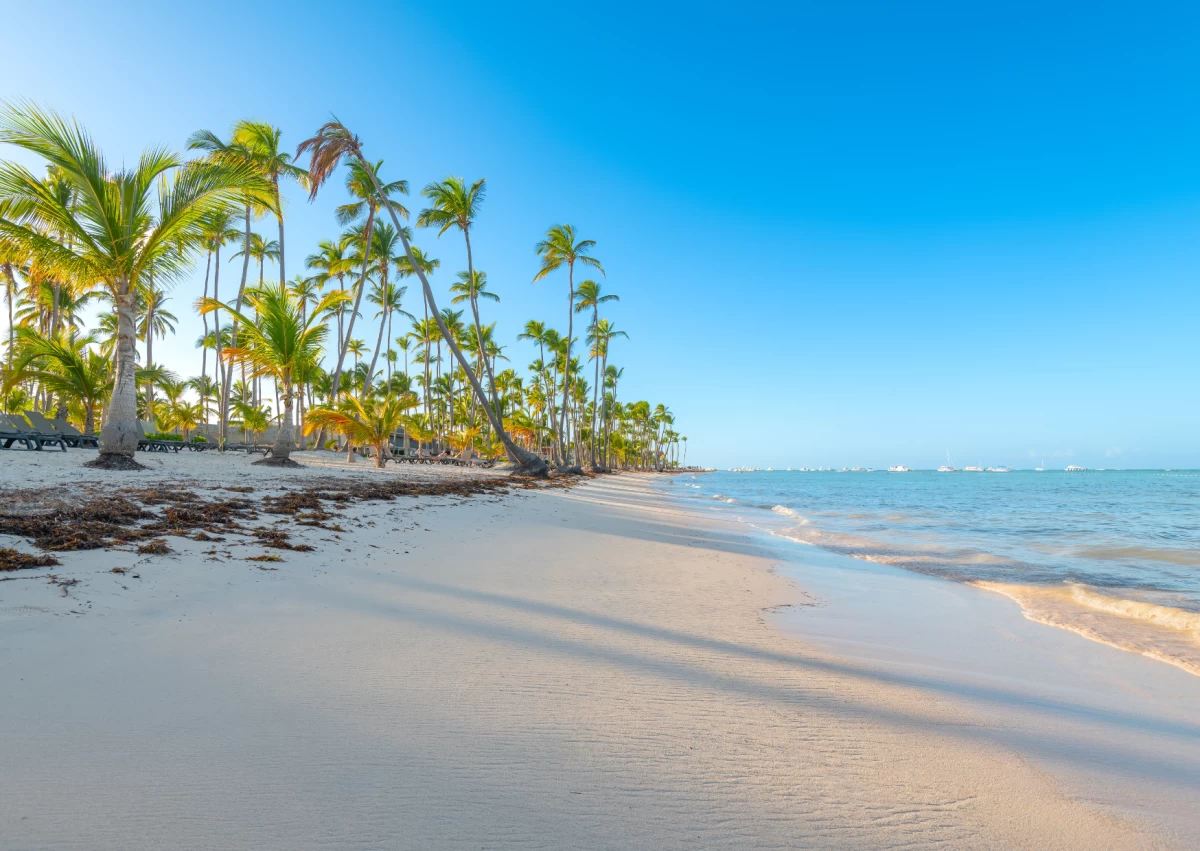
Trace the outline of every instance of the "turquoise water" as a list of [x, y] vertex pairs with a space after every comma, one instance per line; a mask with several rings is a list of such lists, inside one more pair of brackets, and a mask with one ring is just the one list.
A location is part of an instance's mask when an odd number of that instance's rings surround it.
[[1018, 600], [1029, 617], [1108, 643], [1200, 671], [1200, 471], [1128, 471], [971, 473], [803, 472], [739, 472], [673, 476], [662, 487], [693, 505], [797, 543], [956, 581], [975, 583]]
[[1016, 471], [1008, 473], [808, 473], [778, 471], [746, 473], [721, 472], [673, 479], [672, 488], [682, 495], [711, 502], [788, 537], [847, 555], [862, 557], [952, 579], [1034, 584], [1084, 583], [1095, 587], [1134, 590], [1161, 603], [1200, 613], [1200, 471], [1101, 471], [1080, 473]]

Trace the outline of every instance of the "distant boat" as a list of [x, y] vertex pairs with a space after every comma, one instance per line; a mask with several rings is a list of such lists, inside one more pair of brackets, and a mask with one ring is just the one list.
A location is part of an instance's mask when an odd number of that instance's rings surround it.
[[936, 470], [939, 472], [958, 472], [954, 466], [953, 468], [952, 462], [949, 451], [947, 451], [947, 463], [941, 466]]
[[911, 472], [910, 468], [908, 468], [902, 465], [895, 465], [888, 468], [888, 472], [894, 472], [898, 473], [907, 472]]
[[767, 470], [769, 472], [773, 472], [774, 470], [774, 468], [772, 467], [768, 467]]
[[968, 466], [964, 467], [964, 471], [969, 472], [984, 472], [984, 468], [981, 466]]
[[1042, 465], [1034, 469], [1036, 470], [1034, 471], [1041, 472], [1045, 471], [1044, 464], [1044, 460], [1043, 458]]
[[1082, 472], [1086, 471], [1086, 468], [1081, 466], [1071, 465], [1067, 467], [1066, 466], [1065, 471], [1068, 472]]
[[1011, 472], [1011, 468], [1004, 466], [998, 466], [994, 467], [988, 467], [986, 472], [999, 473], [1006, 473]]

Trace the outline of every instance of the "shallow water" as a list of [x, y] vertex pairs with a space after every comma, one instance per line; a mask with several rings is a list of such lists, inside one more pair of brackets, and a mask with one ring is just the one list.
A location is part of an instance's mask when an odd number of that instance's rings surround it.
[[674, 494], [775, 535], [834, 552], [971, 584], [1017, 599], [1030, 618], [1200, 673], [1200, 471], [1136, 471], [968, 473], [854, 473], [773, 471], [672, 477], [663, 485]]

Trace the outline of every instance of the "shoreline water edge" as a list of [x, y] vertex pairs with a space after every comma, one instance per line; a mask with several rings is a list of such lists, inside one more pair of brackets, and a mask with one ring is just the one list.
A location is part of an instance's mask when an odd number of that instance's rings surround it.
[[[1075, 633], [1087, 639], [1171, 665], [1200, 677], [1200, 533], [1189, 529], [1186, 519], [1193, 507], [1200, 510], [1200, 474], [1188, 471], [1098, 475], [1039, 474], [978, 477], [931, 474], [856, 476], [775, 473], [712, 473], [701, 476], [681, 475], [668, 486], [671, 493], [768, 534], [834, 553], [963, 583], [1014, 600], [1029, 620]], [[1120, 515], [1136, 516], [1143, 529], [1137, 530]], [[1119, 515], [1111, 502], [1126, 499]], [[1156, 512], [1146, 506], [1158, 500]]]

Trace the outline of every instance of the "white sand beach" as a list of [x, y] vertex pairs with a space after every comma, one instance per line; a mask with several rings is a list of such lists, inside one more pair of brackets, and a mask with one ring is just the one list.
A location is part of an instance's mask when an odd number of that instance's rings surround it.
[[[1057, 761], [1037, 755], [1018, 725], [1051, 718], [1084, 737], [1122, 734], [1066, 699], [1031, 714], [1012, 710], [1031, 690], [1000, 668], [1007, 700], [983, 700], [889, 667], [889, 658], [780, 624], [780, 607], [821, 601], [825, 614], [843, 612], [828, 574], [812, 588], [744, 530], [675, 505], [653, 489], [651, 477], [620, 474], [558, 488], [344, 503], [324, 529], [263, 515], [315, 551], [279, 551], [280, 562], [245, 561], [265, 548], [232, 535], [219, 543], [169, 536], [170, 555], [139, 555], [131, 548], [60, 553], [61, 566], [0, 573], [0, 677], [6, 721], [0, 730], [0, 849], [924, 848], [1128, 849], [1194, 847], [1187, 815], [1113, 806], [1110, 783], [1087, 786]], [[180, 455], [149, 459], [150, 472], [114, 474], [80, 469], [85, 453], [12, 453], [0, 470], [5, 488], [165, 487], [253, 487], [248, 500], [331, 476], [357, 480], [497, 477], [496, 473], [357, 464], [352, 472], [337, 456], [301, 452], [302, 471], [254, 468], [244, 456]], [[1137, 802], [1168, 777], [1184, 795], [1197, 788], [1195, 752], [1181, 747], [1174, 763], [1154, 762], [1116, 778]], [[984, 604], [960, 616], [1003, 630], [1016, 623], [1067, 639], [1071, 635], [1025, 621], [1008, 601], [963, 587]], [[1199, 732], [1194, 715], [1144, 734], [1194, 742]], [[948, 662], [937, 670], [939, 680], [977, 684]], [[0, 544], [36, 552], [6, 536]]]

